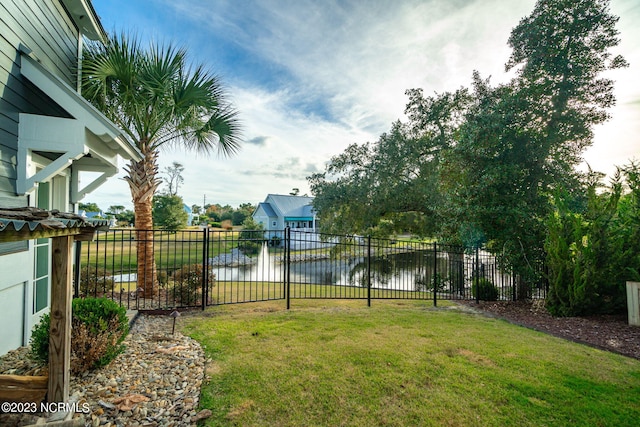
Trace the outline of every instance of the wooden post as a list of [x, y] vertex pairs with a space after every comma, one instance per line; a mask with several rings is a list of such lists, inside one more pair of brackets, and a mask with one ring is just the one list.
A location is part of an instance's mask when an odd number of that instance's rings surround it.
[[73, 235], [52, 238], [51, 273], [51, 297], [49, 355], [49, 369], [48, 402], [69, 402], [70, 373], [71, 333], [72, 309], [72, 253]]

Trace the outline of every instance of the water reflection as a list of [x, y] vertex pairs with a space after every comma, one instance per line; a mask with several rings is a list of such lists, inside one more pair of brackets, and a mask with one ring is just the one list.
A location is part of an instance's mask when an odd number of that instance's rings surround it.
[[[438, 291], [463, 292], [470, 279], [473, 268], [469, 263], [473, 263], [472, 257], [462, 254], [440, 252], [436, 254], [431, 250], [419, 250], [408, 252], [401, 252], [370, 257], [358, 256], [330, 258], [328, 254], [324, 255], [315, 254], [314, 258], [325, 258], [304, 261], [292, 262], [289, 271], [291, 283], [336, 285], [362, 287], [367, 287], [369, 280], [372, 288], [412, 291], [425, 291], [432, 290], [435, 282]], [[260, 282], [283, 282], [286, 267], [281, 258], [270, 254], [265, 245], [255, 263], [247, 266], [231, 267], [215, 267], [217, 281]]]

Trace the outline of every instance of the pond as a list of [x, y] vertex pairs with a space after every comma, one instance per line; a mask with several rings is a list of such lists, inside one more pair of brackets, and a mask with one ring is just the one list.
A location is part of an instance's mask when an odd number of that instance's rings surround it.
[[[342, 256], [332, 257], [326, 252], [298, 256], [296, 261], [289, 264], [290, 283], [334, 285], [365, 287], [370, 279], [372, 288], [408, 291], [424, 291], [433, 289], [434, 277], [439, 291], [462, 292], [470, 285], [475, 260], [472, 255], [442, 252], [435, 253], [431, 250], [416, 250], [408, 252], [395, 252], [369, 257], [363, 256]], [[254, 264], [234, 267], [213, 266], [217, 282], [284, 282], [286, 264], [282, 262], [282, 258], [270, 254], [264, 245]]]

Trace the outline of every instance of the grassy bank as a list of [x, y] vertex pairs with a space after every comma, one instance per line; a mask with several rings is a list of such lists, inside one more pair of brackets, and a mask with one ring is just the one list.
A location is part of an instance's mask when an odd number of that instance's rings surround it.
[[487, 426], [595, 425], [610, 426], [634, 425], [640, 417], [640, 361], [569, 342], [504, 322], [446, 307], [433, 308], [429, 302], [409, 301], [378, 301], [369, 309], [359, 301], [296, 301], [291, 311], [284, 311], [283, 301], [212, 308], [200, 315], [184, 319], [184, 331], [201, 342], [212, 360], [207, 369], [210, 380], [203, 388], [202, 406], [214, 412], [205, 425], [326, 426], [418, 425]]

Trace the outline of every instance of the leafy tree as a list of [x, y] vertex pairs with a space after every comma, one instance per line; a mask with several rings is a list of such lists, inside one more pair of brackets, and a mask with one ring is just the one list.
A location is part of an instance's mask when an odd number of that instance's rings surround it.
[[170, 44], [162, 45], [152, 44], [145, 50], [141, 45], [139, 39], [122, 34], [110, 36], [105, 43], [90, 43], [86, 45], [82, 63], [83, 95], [119, 127], [127, 136], [133, 140], [144, 157], [140, 162], [132, 161], [125, 170], [134, 205], [136, 226], [138, 233], [137, 245], [139, 286], [143, 288], [145, 298], [154, 295], [155, 262], [153, 255], [153, 240], [147, 234], [153, 227], [152, 206], [154, 196], [161, 182], [157, 175], [158, 169], [157, 160], [161, 147], [175, 146], [206, 154], [217, 151], [225, 155], [232, 155], [238, 150], [240, 142], [237, 113], [227, 101], [225, 92], [218, 78], [210, 73], [202, 65], [190, 66], [187, 60], [187, 52]]
[[455, 144], [455, 136], [463, 115], [470, 102], [470, 97], [466, 89], [425, 97], [421, 89], [408, 90], [409, 101], [405, 112], [410, 119], [408, 123], [395, 122], [388, 133], [383, 134], [376, 142], [350, 146], [341, 154], [332, 158], [324, 173], [314, 174], [308, 178], [314, 197], [314, 207], [318, 211], [323, 230], [340, 233], [363, 233], [383, 236], [403, 231], [425, 236], [434, 234], [438, 228], [438, 215], [437, 208], [442, 202], [438, 179], [442, 152]]
[[263, 230], [263, 225], [257, 222], [249, 215], [242, 224], [242, 231], [240, 232], [239, 239], [238, 248], [248, 255], [254, 255], [259, 253], [264, 242], [264, 235], [261, 231]]
[[626, 60], [609, 52], [620, 42], [615, 25], [618, 19], [609, 13], [609, 0], [539, 0], [530, 16], [526, 17], [513, 29], [508, 43], [514, 50], [505, 68], [516, 71], [516, 77], [506, 84], [493, 87], [475, 71], [472, 89], [425, 97], [420, 89], [409, 90], [408, 123], [394, 123], [391, 131], [374, 144], [353, 145], [331, 160], [325, 172], [308, 177], [315, 197], [314, 205], [326, 230], [339, 232], [392, 233], [402, 228], [423, 234], [435, 233], [445, 240], [473, 245], [486, 244], [502, 257], [502, 263], [514, 268], [520, 280], [536, 274], [538, 263], [544, 259], [544, 242], [548, 224], [544, 221], [553, 209], [550, 195], [561, 191], [571, 196], [571, 203], [578, 205], [584, 200], [574, 196], [584, 188], [588, 176], [575, 172], [585, 150], [592, 142], [593, 127], [607, 119], [607, 109], [614, 104], [613, 82], [601, 76], [604, 71], [626, 66]]
[[176, 231], [183, 228], [187, 225], [188, 215], [184, 209], [184, 205], [182, 197], [173, 195], [159, 195], [154, 196], [153, 209], [153, 215], [154, 223], [159, 226], [172, 231]]
[[232, 221], [233, 225], [239, 225], [243, 224], [246, 219], [251, 217], [255, 208], [254, 204], [248, 203], [244, 203], [239, 205], [239, 207], [233, 211], [232, 216]]
[[113, 205], [109, 207], [109, 212], [114, 214], [115, 215], [119, 214], [120, 213], [125, 210], [125, 206], [121, 205]]
[[603, 122], [609, 117], [606, 110], [615, 103], [612, 80], [601, 76], [604, 71], [627, 66], [626, 61], [620, 56], [612, 56], [610, 49], [619, 44], [618, 31], [615, 26], [619, 18], [609, 13], [609, 0], [538, 0], [532, 14], [522, 19], [509, 36], [509, 45], [514, 49], [506, 66], [507, 70], [518, 68], [518, 95], [529, 100], [526, 104], [530, 111], [529, 126], [535, 128], [541, 137], [538, 142], [546, 155], [546, 172], [554, 177], [557, 184], [572, 183], [573, 167], [581, 163], [584, 150], [592, 144], [593, 126]]
[[101, 210], [97, 204], [95, 203], [79, 203], [78, 207], [79, 211], [92, 212], [100, 212]]
[[136, 223], [135, 222], [135, 215], [133, 211], [131, 210], [126, 210], [116, 215], [116, 219], [120, 222], [124, 223], [127, 225]]
[[526, 126], [529, 110], [526, 99], [519, 96], [518, 89], [513, 83], [493, 88], [475, 72], [473, 84], [473, 105], [466, 111], [464, 124], [459, 128], [457, 144], [445, 152], [440, 178], [444, 196], [442, 206], [442, 234], [450, 240], [469, 246], [487, 245], [501, 256], [502, 264], [513, 268], [521, 280], [534, 276], [538, 271], [537, 267], [544, 257], [542, 246], [545, 232], [543, 222], [548, 212], [547, 190], [553, 185], [552, 177], [546, 175], [545, 162], [546, 155], [538, 133]]
[[184, 170], [184, 166], [178, 162], [173, 161], [172, 166], [166, 167], [164, 172], [166, 176], [164, 180], [167, 186], [167, 194], [173, 196], [177, 195], [178, 189], [180, 184], [184, 182], [184, 179], [181, 174]]

